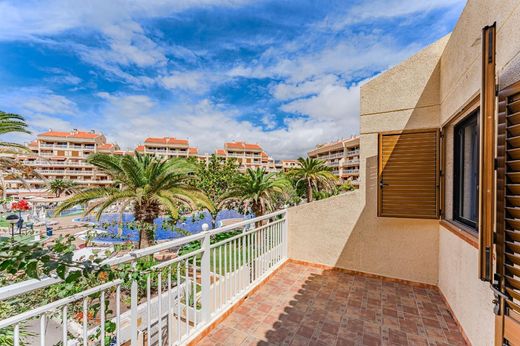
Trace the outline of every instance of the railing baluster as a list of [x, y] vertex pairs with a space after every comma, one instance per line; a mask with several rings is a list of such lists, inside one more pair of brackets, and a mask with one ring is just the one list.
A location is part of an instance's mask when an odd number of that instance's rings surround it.
[[238, 294], [239, 290], [239, 265], [238, 246], [238, 239], [235, 239], [234, 242], [234, 250], [235, 270], [235, 275], [234, 273], [235, 279], [235, 296]]
[[196, 301], [197, 289], [196, 284], [197, 286], [196, 269], [196, 256], [193, 256], [193, 290], [192, 294], [193, 298], [193, 310], [194, 308], [193, 320], [194, 328], [198, 327], [197, 326], [197, 316]]
[[18, 323], [14, 326], [13, 341], [13, 345], [15, 346], [19, 346], [20, 344], [20, 325]]
[[188, 337], [190, 329], [189, 322], [189, 290], [189, 263], [187, 258], [185, 261], [185, 272], [184, 293], [185, 306], [186, 322], [186, 337]]
[[226, 304], [228, 300], [228, 275], [227, 256], [227, 242], [226, 242], [223, 244], [224, 248], [224, 272], [225, 276], [224, 283], [225, 284], [224, 291], [224, 302], [222, 303]]
[[158, 338], [159, 346], [163, 346], [162, 337], [162, 273], [163, 272], [159, 271], [158, 276]]
[[168, 345], [171, 346], [173, 343], [173, 323], [172, 302], [172, 296], [171, 277], [172, 273], [171, 275], [172, 270], [170, 265], [168, 268], [168, 282], [167, 280], [168, 288], [168, 308], [167, 319], [168, 341]]
[[177, 273], [176, 277], [177, 291], [177, 320], [177, 334], [178, 342], [180, 345], [181, 337], [181, 305], [180, 292], [181, 294], [180, 287], [181, 282], [180, 280], [181, 276], [180, 267], [180, 262], [178, 262], [177, 265]]
[[84, 346], [88, 346], [88, 307], [87, 298], [84, 298], [83, 301], [83, 344]]
[[46, 323], [46, 315], [45, 313], [40, 316], [40, 344], [41, 346], [45, 346], [46, 344], [46, 339], [45, 341], [46, 335], [45, 325]]
[[[136, 280], [132, 278], [131, 289], [131, 322], [130, 326], [131, 342], [131, 346], [138, 346], [138, 330], [137, 326], [138, 312], [138, 285]], [[133, 269], [135, 269], [137, 262], [135, 260], [132, 264]]]
[[147, 298], [146, 301], [147, 321], [147, 339], [148, 345], [151, 345], [151, 273], [147, 273], [146, 288], [146, 294]]
[[211, 245], [210, 243], [211, 239], [209, 234], [207, 234], [202, 241], [202, 245], [201, 248], [203, 249], [201, 261], [201, 311], [202, 323], [207, 323], [210, 321], [211, 309], [211, 284], [210, 271]]
[[68, 345], [67, 344], [68, 338], [68, 306], [66, 305], [65, 304], [62, 310], [62, 342], [64, 346]]
[[100, 320], [101, 318], [100, 325], [100, 337], [101, 345], [104, 346], [105, 344], [105, 291], [101, 291], [100, 302], [100, 310], [101, 308], [100, 315]]
[[212, 283], [213, 289], [213, 304], [214, 304], [213, 308], [213, 312], [216, 313], [218, 309], [217, 306], [217, 274], [216, 265], [217, 267], [216, 260], [216, 249], [218, 248], [213, 248], [212, 252], [213, 254], [213, 266], [212, 277], [213, 285]]
[[121, 312], [120, 305], [121, 285], [119, 284], [116, 289], [116, 346], [120, 346], [121, 341], [120, 340], [121, 319], [120, 318]]
[[223, 277], [222, 264], [222, 245], [218, 246], [219, 252], [219, 298], [219, 311], [223, 305], [223, 287], [224, 281]]

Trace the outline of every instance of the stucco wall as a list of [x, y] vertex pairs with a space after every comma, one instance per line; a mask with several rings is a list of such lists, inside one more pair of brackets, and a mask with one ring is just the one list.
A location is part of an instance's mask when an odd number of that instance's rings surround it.
[[519, 61], [520, 41], [520, 3], [516, 0], [491, 1], [487, 0], [469, 0], [446, 46], [441, 59], [441, 86], [440, 90], [441, 110], [441, 124], [452, 116], [469, 100], [479, 91], [481, 80], [481, 31], [484, 26], [489, 25], [496, 21], [497, 25], [497, 70], [502, 87], [508, 85], [520, 78], [520, 65]]
[[486, 346], [494, 344], [494, 332], [493, 295], [488, 284], [478, 280], [478, 250], [440, 225], [439, 256], [439, 287], [448, 301], [450, 306], [463, 328], [473, 346]]
[[384, 218], [377, 218], [377, 134], [361, 135], [361, 161], [360, 174], [362, 181], [359, 191], [295, 207], [289, 209], [289, 257], [297, 259], [396, 278], [432, 284], [437, 284], [438, 268], [438, 222], [434, 220]]
[[[502, 88], [520, 79], [520, 24], [520, 3], [516, 1], [501, 1], [499, 7], [495, 1], [470, 0], [462, 14], [441, 57], [440, 89], [441, 109], [440, 120], [441, 125], [456, 115], [479, 92], [481, 80], [481, 28], [487, 25], [497, 22], [497, 73]], [[494, 334], [494, 318], [491, 302], [493, 298], [488, 284], [481, 282], [478, 278], [478, 250], [440, 226], [439, 257], [439, 287], [447, 299], [471, 342], [475, 345], [492, 345]], [[451, 177], [453, 154], [453, 133], [451, 125], [446, 134], [447, 149], [446, 158], [446, 218], [451, 218], [452, 181]]]

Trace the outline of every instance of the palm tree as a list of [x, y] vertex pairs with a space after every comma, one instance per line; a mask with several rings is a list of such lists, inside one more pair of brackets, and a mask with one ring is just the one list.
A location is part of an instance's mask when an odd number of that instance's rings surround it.
[[287, 174], [295, 180], [297, 185], [304, 182], [306, 189], [307, 202], [311, 202], [313, 198], [313, 189], [319, 190], [321, 188], [331, 191], [334, 188], [338, 179], [332, 172], [331, 168], [325, 165], [324, 161], [312, 158], [299, 158], [298, 161], [299, 167], [295, 168]]
[[236, 182], [227, 192], [223, 194], [220, 206], [238, 202], [246, 209], [250, 209], [257, 217], [264, 215], [266, 211], [273, 211], [276, 207], [276, 205], [280, 198], [288, 195], [287, 193], [291, 188], [290, 182], [286, 178], [275, 173], [266, 173], [265, 169], [261, 168], [254, 169], [247, 169], [246, 173], [238, 177]]
[[193, 164], [181, 159], [171, 159], [167, 160], [135, 152], [135, 155], [125, 155], [121, 156], [98, 153], [90, 156], [87, 161], [93, 165], [100, 171], [111, 177], [114, 182], [111, 186], [87, 188], [72, 196], [58, 206], [56, 214], [75, 205], [90, 203], [84, 214], [95, 212], [98, 220], [108, 207], [119, 204], [121, 214], [127, 207], [132, 207], [136, 223], [139, 229], [139, 248], [149, 246], [153, 240], [154, 226], [153, 221], [160, 215], [167, 212], [174, 218], [178, 218], [178, 207], [182, 204], [193, 210], [203, 207], [213, 211], [213, 206], [206, 196], [199, 190], [193, 187], [194, 169]]
[[63, 193], [71, 193], [76, 192], [78, 188], [78, 184], [76, 182], [69, 180], [58, 179], [54, 179], [54, 180], [48, 182], [47, 185], [48, 191], [53, 192], [58, 199]]
[[[16, 154], [27, 153], [28, 149], [23, 145], [16, 143], [0, 141], [0, 178], [2, 186], [3, 199], [6, 199], [6, 192], [4, 182], [4, 175], [10, 174], [19, 178], [22, 176], [16, 172], [23, 171], [27, 171], [27, 168], [22, 165], [16, 158]], [[3, 135], [13, 133], [23, 133], [30, 134], [30, 131], [27, 129], [27, 125], [23, 116], [16, 114], [0, 111], [0, 135]]]

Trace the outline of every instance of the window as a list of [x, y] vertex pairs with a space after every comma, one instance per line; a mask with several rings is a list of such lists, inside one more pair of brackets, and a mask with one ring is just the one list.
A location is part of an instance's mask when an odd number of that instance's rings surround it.
[[479, 111], [475, 111], [459, 124], [455, 126], [454, 137], [454, 203], [453, 218], [458, 221], [475, 229], [478, 219], [478, 193], [477, 189], [478, 183], [478, 173], [479, 167], [478, 162], [479, 154], [478, 139], [479, 135], [478, 120]]

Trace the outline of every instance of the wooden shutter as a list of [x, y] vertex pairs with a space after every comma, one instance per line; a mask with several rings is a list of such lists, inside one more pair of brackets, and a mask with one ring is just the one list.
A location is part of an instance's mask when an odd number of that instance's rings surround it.
[[439, 218], [439, 200], [438, 196], [439, 190], [439, 130], [425, 130], [395, 134], [381, 134], [379, 138], [379, 179], [378, 202], [378, 215], [384, 217], [431, 218]]
[[499, 95], [498, 113], [497, 160], [497, 200], [496, 223], [496, 268], [495, 287], [502, 294], [501, 299], [503, 304], [511, 310], [501, 308], [501, 313], [505, 314], [504, 327], [504, 336], [507, 340], [507, 331], [515, 328], [506, 328], [507, 323], [511, 324], [509, 317], [512, 311], [520, 315], [520, 81], [512, 86], [501, 91]]
[[495, 171], [494, 162], [495, 156], [496, 88], [495, 57], [496, 25], [488, 26], [483, 29], [482, 46], [482, 75], [480, 125], [480, 158], [479, 163], [480, 167], [479, 182], [479, 220], [478, 225], [480, 246], [479, 255], [480, 255], [479, 266], [480, 276], [481, 280], [492, 281], [492, 269], [493, 235], [495, 223], [494, 215], [495, 207], [494, 203], [495, 199], [495, 182], [494, 178]]

